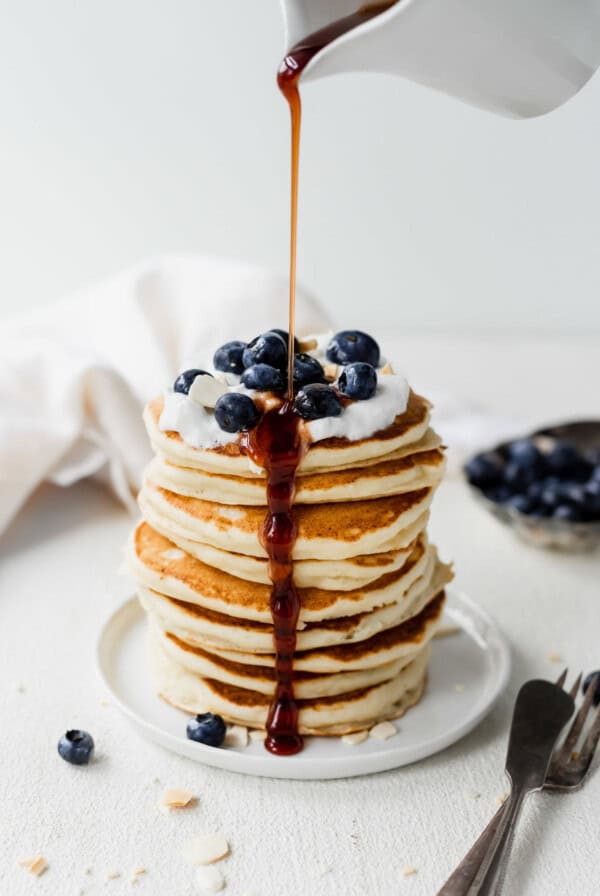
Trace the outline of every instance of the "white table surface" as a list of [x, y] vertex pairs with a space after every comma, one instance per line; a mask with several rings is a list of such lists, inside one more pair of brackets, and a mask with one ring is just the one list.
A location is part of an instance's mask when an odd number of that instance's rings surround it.
[[[511, 706], [520, 683], [532, 676], [556, 677], [562, 666], [548, 658], [556, 652], [573, 671], [600, 667], [599, 556], [562, 556], [525, 547], [474, 503], [457, 477], [450, 476], [435, 501], [431, 531], [445, 558], [454, 559], [458, 585], [494, 614], [512, 644], [513, 671], [508, 689], [493, 713], [470, 736], [439, 755], [398, 771], [344, 781], [288, 782], [248, 778], [200, 766], [141, 740], [113, 706], [106, 704], [94, 670], [94, 646], [101, 623], [130, 590], [116, 570], [130, 521], [111, 497], [89, 481], [66, 491], [45, 486], [28, 503], [0, 543], [0, 818], [0, 894], [29, 894], [130, 893], [182, 896], [198, 892], [191, 867], [178, 855], [182, 843], [196, 832], [219, 830], [228, 837], [233, 854], [221, 865], [231, 896], [396, 896], [432, 896], [495, 810], [497, 798], [505, 790], [502, 769]], [[518, 338], [511, 346], [468, 338], [450, 341], [441, 336], [396, 340], [414, 383], [478, 401], [499, 414], [534, 424], [566, 417], [598, 415], [597, 343], [538, 343]], [[597, 896], [600, 774], [595, 774], [580, 794], [564, 797], [537, 795], [526, 809], [506, 892], [518, 896]], [[56, 740], [67, 727], [86, 727], [96, 738], [98, 761], [83, 770], [66, 765], [56, 756]], [[166, 815], [157, 806], [164, 787], [187, 787], [199, 796], [198, 807]], [[40, 853], [49, 861], [49, 871], [37, 881], [18, 866], [18, 859]], [[133, 888], [129, 881], [132, 868], [142, 865], [148, 872]], [[418, 869], [412, 877], [401, 876], [406, 865]], [[120, 878], [106, 880], [112, 869], [122, 872]]]

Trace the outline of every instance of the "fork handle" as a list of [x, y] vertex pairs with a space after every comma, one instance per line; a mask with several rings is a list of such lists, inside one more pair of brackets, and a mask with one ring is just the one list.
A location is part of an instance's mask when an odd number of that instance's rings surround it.
[[467, 891], [467, 896], [498, 896], [501, 890], [513, 840], [513, 835], [525, 798], [528, 794], [528, 788], [516, 787], [511, 792], [504, 809], [500, 822], [489, 849], [471, 885]]
[[465, 896], [477, 873], [485, 856], [490, 848], [497, 831], [507, 803], [503, 803], [458, 866], [438, 892], [437, 896]]

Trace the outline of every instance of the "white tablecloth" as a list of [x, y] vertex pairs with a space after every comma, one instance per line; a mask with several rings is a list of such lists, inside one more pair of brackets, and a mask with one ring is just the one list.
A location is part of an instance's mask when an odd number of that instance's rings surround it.
[[[496, 799], [506, 789], [502, 769], [511, 704], [521, 682], [531, 676], [556, 677], [562, 665], [547, 658], [557, 653], [573, 672], [600, 667], [598, 556], [564, 556], [528, 549], [473, 503], [459, 477], [450, 476], [436, 499], [431, 530], [445, 558], [454, 558], [458, 585], [495, 615], [512, 644], [514, 665], [508, 691], [491, 715], [472, 734], [443, 753], [411, 767], [370, 777], [330, 782], [287, 782], [248, 778], [211, 769], [169, 754], [139, 738], [101, 692], [94, 669], [94, 646], [101, 623], [130, 590], [117, 572], [121, 548], [131, 521], [99, 486], [87, 482], [71, 489], [46, 488], [30, 501], [0, 543], [0, 806], [0, 894], [30, 894], [129, 893], [176, 896], [197, 892], [191, 867], [178, 855], [183, 842], [195, 833], [218, 830], [228, 837], [233, 854], [221, 865], [232, 896], [394, 896], [401, 893], [432, 896], [496, 808]], [[581, 343], [453, 339], [440, 337], [397, 338], [396, 351], [417, 387], [475, 400], [501, 417], [521, 419], [526, 425], [597, 413], [597, 343]], [[578, 794], [565, 797], [537, 795], [525, 811], [506, 893], [514, 896], [597, 896], [600, 773]], [[56, 756], [56, 740], [67, 727], [86, 727], [96, 738], [98, 762], [83, 770], [66, 765]], [[196, 808], [166, 815], [157, 806], [165, 787], [187, 787], [200, 797]], [[17, 865], [19, 859], [42, 853], [50, 868], [38, 881]], [[128, 878], [136, 865], [148, 869], [133, 890]], [[401, 876], [407, 865], [418, 869], [412, 877]], [[121, 877], [106, 881], [111, 870], [121, 871]]]

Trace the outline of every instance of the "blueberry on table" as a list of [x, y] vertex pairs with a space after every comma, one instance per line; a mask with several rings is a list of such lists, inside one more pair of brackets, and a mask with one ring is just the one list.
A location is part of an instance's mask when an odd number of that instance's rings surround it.
[[370, 364], [374, 367], [378, 367], [380, 359], [380, 350], [376, 341], [370, 335], [358, 330], [348, 330], [339, 332], [334, 335], [327, 348], [326, 353], [327, 360], [335, 364], [345, 365], [355, 362], [365, 362]]
[[465, 475], [471, 484], [479, 488], [485, 488], [497, 485], [501, 482], [503, 471], [503, 463], [497, 455], [490, 453], [479, 453], [469, 460], [464, 468]]
[[89, 763], [94, 750], [94, 743], [93, 739], [89, 733], [82, 730], [70, 729], [59, 739], [57, 747], [59, 755], [66, 761], [75, 765], [84, 765]]
[[295, 355], [294, 362], [294, 372], [293, 376], [294, 382], [294, 390], [297, 391], [307, 385], [315, 383], [326, 384], [327, 382], [323, 368], [317, 359], [310, 355], [305, 353], [300, 353]]
[[188, 394], [193, 383], [198, 376], [208, 376], [212, 377], [212, 374], [202, 369], [190, 369], [181, 373], [176, 379], [173, 385], [174, 392], [178, 392], [184, 394]]
[[259, 363], [267, 364], [282, 370], [286, 368], [288, 354], [286, 341], [277, 333], [271, 331], [260, 335], [254, 338], [247, 346], [244, 350], [242, 358], [244, 367], [246, 368]]
[[215, 418], [220, 428], [225, 432], [232, 433], [250, 430], [257, 424], [260, 414], [253, 401], [246, 395], [234, 392], [228, 392], [217, 400], [214, 410]]
[[592, 672], [586, 676], [583, 682], [582, 689], [583, 694], [586, 694], [590, 686], [594, 683], [594, 691], [592, 699], [594, 705], [596, 706], [600, 705], [600, 670]]
[[[275, 333], [281, 337], [285, 342], [286, 346], [290, 345], [289, 344], [289, 332], [285, 330], [277, 328], [272, 328], [271, 332]], [[294, 336], [294, 351], [297, 355], [300, 351], [300, 345], [298, 339]]]
[[338, 386], [341, 392], [354, 400], [368, 400], [375, 394], [377, 387], [377, 372], [373, 366], [364, 362], [356, 362], [345, 367], [340, 375], [338, 379]]
[[260, 391], [269, 391], [277, 393], [285, 391], [285, 378], [281, 370], [266, 364], [259, 363], [246, 368], [241, 377], [241, 383], [248, 388]]
[[213, 357], [213, 365], [215, 369], [220, 371], [240, 375], [244, 369], [243, 358], [243, 353], [246, 347], [246, 343], [239, 341], [231, 341], [226, 343], [216, 350]]
[[196, 742], [215, 747], [220, 747], [225, 739], [226, 727], [224, 720], [220, 715], [209, 713], [205, 713], [197, 715], [188, 722], [186, 730], [187, 738]]
[[294, 404], [294, 408], [297, 414], [303, 418], [311, 420], [329, 417], [338, 417], [342, 412], [343, 406], [335, 390], [329, 386], [321, 384], [310, 384], [298, 392]]

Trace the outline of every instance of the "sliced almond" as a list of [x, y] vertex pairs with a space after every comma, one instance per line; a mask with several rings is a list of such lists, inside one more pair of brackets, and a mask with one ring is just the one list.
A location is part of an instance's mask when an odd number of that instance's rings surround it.
[[196, 796], [190, 791], [185, 789], [175, 788], [172, 788], [165, 790], [161, 800], [161, 804], [169, 809], [174, 809], [186, 807], [196, 802]]
[[562, 661], [562, 659], [561, 655], [556, 652], [549, 652], [547, 656], [547, 658], [549, 662], [558, 663]]
[[225, 887], [225, 879], [220, 871], [216, 868], [208, 866], [209, 867], [199, 867], [196, 872], [196, 881], [199, 888], [202, 893], [217, 893]]
[[369, 730], [369, 737], [380, 740], [386, 740], [394, 736], [397, 732], [396, 726], [387, 720], [376, 725]]
[[115, 869], [114, 869], [107, 871], [106, 878], [108, 880], [112, 880], [117, 879], [121, 876], [121, 872]]
[[309, 352], [315, 350], [318, 346], [318, 339], [311, 337], [307, 337], [299, 340], [300, 351], [304, 353]]
[[342, 368], [334, 363], [326, 363], [324, 366], [324, 370], [326, 378], [334, 382], [337, 379], [339, 372]]
[[20, 860], [19, 865], [27, 870], [31, 874], [39, 878], [49, 867], [47, 862], [44, 857], [40, 855], [32, 858]]
[[228, 388], [224, 383], [207, 374], [198, 374], [194, 380], [189, 390], [188, 395], [190, 399], [204, 407], [209, 408], [213, 408], [220, 397], [227, 392]]
[[406, 877], [414, 875], [417, 873], [417, 869], [415, 867], [411, 866], [406, 866], [402, 871], [402, 876]]
[[461, 630], [460, 626], [453, 624], [444, 624], [439, 627], [435, 633], [434, 637], [439, 639], [459, 634]]
[[386, 362], [383, 367], [379, 370], [379, 373], [385, 375], [392, 375], [394, 372], [392, 366], [389, 362]]
[[341, 738], [342, 742], [351, 745], [357, 745], [364, 742], [368, 738], [369, 734], [368, 730], [363, 730], [343, 735]]
[[182, 848], [182, 854], [186, 860], [195, 865], [209, 865], [219, 861], [229, 854], [229, 844], [224, 836], [216, 833], [209, 833], [207, 834], [199, 835], [188, 841]]
[[233, 747], [240, 748], [248, 746], [248, 729], [242, 726], [234, 725], [227, 729], [224, 741], [224, 745], [227, 747]]

